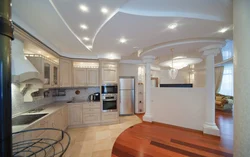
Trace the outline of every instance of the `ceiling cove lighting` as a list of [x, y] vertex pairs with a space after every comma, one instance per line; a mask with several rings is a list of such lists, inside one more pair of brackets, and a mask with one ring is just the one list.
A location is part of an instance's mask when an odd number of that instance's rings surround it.
[[107, 14], [109, 11], [107, 8], [103, 7], [102, 6], [101, 11], [103, 14]]
[[119, 41], [121, 43], [126, 43], [127, 41], [128, 40], [124, 38], [120, 38]]
[[82, 38], [86, 41], [87, 41], [91, 40], [87, 37]]
[[228, 28], [223, 28], [218, 31], [220, 33], [224, 33], [230, 29]]
[[81, 27], [81, 28], [85, 30], [88, 29], [88, 26], [84, 24], [83, 24], [79, 26]]
[[90, 45], [87, 46], [88, 49], [92, 49], [93, 47]]
[[81, 5], [78, 7], [82, 10], [80, 11], [86, 12], [90, 11], [89, 10], [87, 6], [85, 5]]
[[173, 23], [167, 26], [169, 27], [167, 28], [171, 29], [175, 29], [178, 25], [177, 23]]

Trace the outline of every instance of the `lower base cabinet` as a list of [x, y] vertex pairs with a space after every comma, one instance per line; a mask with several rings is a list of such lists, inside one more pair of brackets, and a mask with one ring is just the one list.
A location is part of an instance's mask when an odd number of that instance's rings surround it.
[[85, 102], [83, 103], [73, 103], [68, 105], [69, 117], [69, 127], [80, 127], [85, 126], [98, 125], [102, 124], [109, 123], [119, 122], [118, 112], [109, 112], [105, 113], [101, 112], [101, 103], [99, 102]]

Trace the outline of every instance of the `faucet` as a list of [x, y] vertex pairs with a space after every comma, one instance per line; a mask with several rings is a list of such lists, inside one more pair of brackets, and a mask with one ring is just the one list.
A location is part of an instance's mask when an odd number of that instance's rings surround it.
[[72, 97], [72, 102], [75, 102], [75, 97]]

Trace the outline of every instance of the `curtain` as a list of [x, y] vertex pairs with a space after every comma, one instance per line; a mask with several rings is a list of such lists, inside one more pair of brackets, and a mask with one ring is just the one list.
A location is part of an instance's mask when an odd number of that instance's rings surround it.
[[223, 74], [224, 68], [223, 66], [219, 67], [216, 67], [215, 70], [215, 93], [218, 93], [220, 90], [221, 85], [222, 81]]
[[228, 63], [230, 64], [226, 64], [224, 65], [224, 69], [222, 78], [221, 87], [219, 91], [219, 93], [224, 95], [233, 96], [234, 86], [233, 87], [234, 82], [232, 81], [234, 81], [233, 76], [234, 78], [233, 73], [233, 63]]

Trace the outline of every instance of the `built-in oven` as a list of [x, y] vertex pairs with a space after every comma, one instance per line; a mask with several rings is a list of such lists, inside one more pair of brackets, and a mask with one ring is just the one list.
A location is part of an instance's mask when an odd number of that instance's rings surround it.
[[118, 89], [117, 84], [103, 84], [101, 88], [101, 93], [104, 94], [117, 94], [118, 93]]
[[102, 94], [102, 111], [105, 112], [116, 112], [117, 110], [117, 94]]

